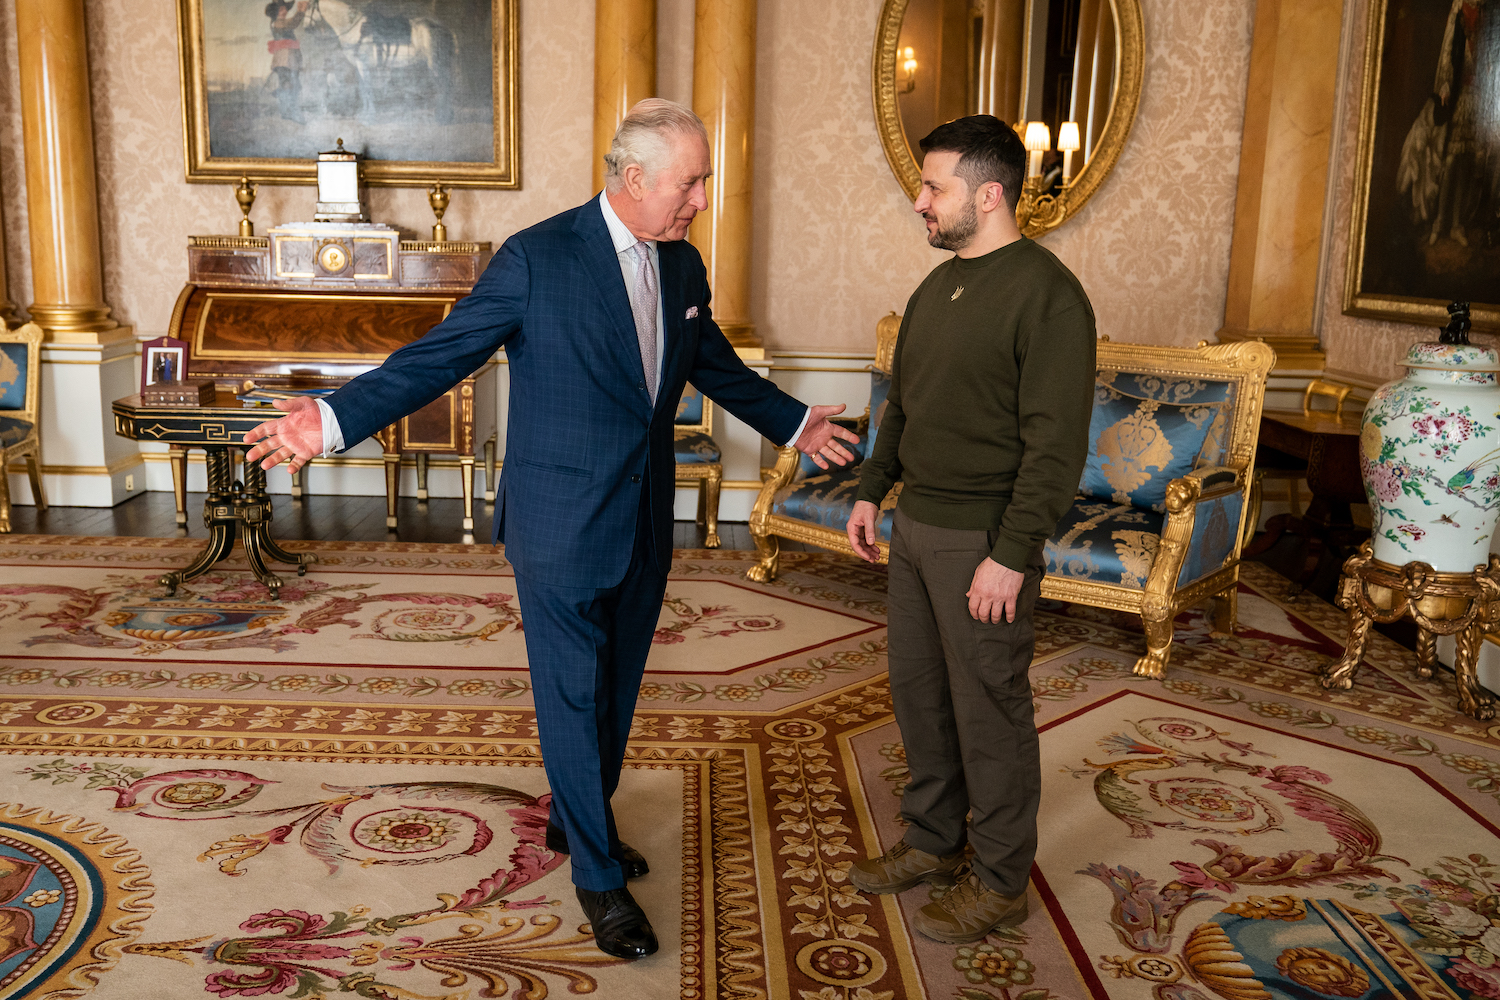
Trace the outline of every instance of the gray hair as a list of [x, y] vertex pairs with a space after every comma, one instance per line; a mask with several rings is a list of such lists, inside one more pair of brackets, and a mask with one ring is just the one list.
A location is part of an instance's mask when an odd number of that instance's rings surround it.
[[658, 174], [669, 165], [673, 150], [673, 137], [695, 136], [708, 143], [704, 122], [692, 111], [683, 105], [662, 98], [649, 98], [639, 102], [631, 108], [616, 130], [609, 151], [604, 157], [606, 167], [605, 182], [607, 191], [616, 192], [624, 185], [624, 169], [632, 164], [640, 166], [645, 175], [648, 188], [654, 187]]

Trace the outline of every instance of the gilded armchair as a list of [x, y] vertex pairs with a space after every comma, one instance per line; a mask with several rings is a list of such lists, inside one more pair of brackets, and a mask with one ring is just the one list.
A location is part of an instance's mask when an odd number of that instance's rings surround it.
[[[871, 396], [865, 413], [858, 417], [833, 419], [861, 436], [858, 445], [849, 446], [856, 460], [845, 467], [831, 466], [825, 472], [791, 446], [780, 448], [775, 468], [764, 482], [752, 512], [749, 525], [759, 559], [747, 572], [749, 579], [764, 583], [776, 578], [779, 570], [779, 538], [802, 541], [853, 556], [845, 531], [859, 487], [860, 465], [875, 443], [890, 382], [890, 375], [901, 317], [893, 312], [878, 322], [876, 357], [871, 369]], [[887, 561], [893, 511], [902, 486], [898, 483], [882, 504], [877, 545], [883, 562]]]
[[42, 511], [47, 507], [40, 469], [39, 423], [40, 419], [40, 347], [44, 332], [37, 325], [30, 323], [7, 331], [0, 323], [0, 533], [11, 531], [8, 465], [14, 458], [25, 457], [35, 504]]
[[722, 452], [712, 437], [713, 429], [713, 402], [690, 384], [685, 387], [676, 412], [674, 432], [676, 479], [679, 485], [698, 485], [697, 523], [706, 528], [705, 548], [718, 548], [721, 543], [718, 528], [719, 503], [723, 475]]
[[1188, 607], [1212, 600], [1216, 630], [1232, 633], [1236, 619], [1240, 552], [1254, 524], [1246, 517], [1253, 481], [1253, 462], [1267, 375], [1274, 362], [1274, 351], [1258, 342], [1198, 346], [1192, 349], [1109, 343], [1106, 337], [1098, 345], [1096, 393], [1091, 421], [1089, 455], [1077, 499], [1045, 546], [1047, 569], [1041, 596], [1142, 615], [1148, 649], [1133, 667], [1137, 675], [1161, 678], [1170, 659], [1174, 618]]

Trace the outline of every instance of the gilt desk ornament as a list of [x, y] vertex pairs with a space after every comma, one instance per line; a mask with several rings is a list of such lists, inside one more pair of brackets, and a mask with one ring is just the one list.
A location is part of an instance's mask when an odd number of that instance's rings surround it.
[[1372, 512], [1372, 540], [1344, 565], [1338, 601], [1350, 615], [1350, 636], [1344, 657], [1324, 671], [1323, 686], [1347, 689], [1361, 659], [1369, 625], [1411, 615], [1419, 625], [1418, 675], [1429, 678], [1436, 662], [1436, 636], [1456, 634], [1460, 708], [1474, 718], [1493, 718], [1495, 708], [1474, 679], [1482, 631], [1500, 611], [1500, 562], [1489, 552], [1500, 510], [1500, 354], [1468, 342], [1468, 304], [1456, 302], [1449, 305], [1450, 320], [1439, 341], [1413, 344], [1402, 363], [1408, 375], [1378, 388], [1365, 411], [1360, 436], [1360, 469]]
[[239, 237], [254, 237], [254, 225], [249, 216], [256, 197], [256, 186], [249, 180], [248, 176], [242, 176], [239, 185], [235, 190], [236, 199], [242, 213], [242, 218], [239, 223]]
[[447, 232], [446, 227], [442, 220], [450, 201], [450, 194], [448, 189], [439, 182], [434, 182], [433, 186], [428, 189], [428, 200], [436, 218], [432, 231], [432, 241], [438, 243], [447, 242]]

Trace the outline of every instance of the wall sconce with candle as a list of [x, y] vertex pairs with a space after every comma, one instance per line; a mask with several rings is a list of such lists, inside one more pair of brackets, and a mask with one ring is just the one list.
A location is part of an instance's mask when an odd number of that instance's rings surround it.
[[1037, 177], [1041, 174], [1042, 155], [1051, 148], [1050, 128], [1043, 122], [1033, 121], [1027, 124], [1023, 140], [1025, 147], [1030, 154], [1027, 175], [1028, 180]]
[[904, 94], [910, 93], [915, 89], [916, 83], [915, 78], [918, 64], [913, 47], [907, 46], [902, 51], [902, 82], [899, 93]]
[[1071, 166], [1073, 153], [1081, 148], [1079, 129], [1076, 122], [1069, 121], [1061, 123], [1059, 130], [1057, 147], [1063, 154], [1062, 183], [1066, 186], [1070, 181], [1072, 174]]

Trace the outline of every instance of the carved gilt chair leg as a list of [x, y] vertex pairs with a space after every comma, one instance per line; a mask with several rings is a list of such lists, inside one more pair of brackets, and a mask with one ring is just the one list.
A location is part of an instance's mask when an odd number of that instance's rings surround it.
[[399, 482], [401, 457], [399, 453], [386, 452], [383, 456], [385, 471], [387, 511], [386, 524], [388, 531], [395, 531], [397, 527], [397, 502]]
[[1479, 625], [1472, 625], [1456, 635], [1457, 649], [1455, 660], [1455, 672], [1460, 710], [1475, 720], [1488, 721], [1494, 719], [1496, 712], [1492, 697], [1480, 687], [1477, 681], [1477, 664], [1480, 649], [1484, 640], [1484, 628]]
[[1215, 595], [1212, 600], [1213, 631], [1233, 636], [1237, 621], [1237, 597], [1238, 591], [1237, 583], [1227, 590]]
[[722, 466], [715, 466], [710, 473], [702, 482], [700, 489], [700, 500], [703, 510], [706, 533], [704, 545], [708, 548], [718, 548], [722, 544], [718, 531], [718, 521], [722, 475]]
[[426, 452], [419, 452], [416, 456], [417, 484], [417, 498], [419, 502], [426, 502], [429, 498], [428, 484], [429, 456]]
[[26, 455], [27, 469], [33, 496], [33, 503], [39, 511], [45, 511], [48, 507], [41, 471], [39, 450], [34, 450]]
[[1147, 654], [1139, 659], [1132, 670], [1135, 675], [1154, 679], [1162, 679], [1169, 661], [1173, 636], [1173, 618], [1170, 607], [1162, 608], [1147, 607], [1143, 612], [1143, 622], [1147, 643]]
[[486, 503], [492, 504], [496, 497], [496, 456], [497, 442], [493, 435], [484, 445], [485, 486], [484, 497]]
[[1416, 650], [1418, 663], [1415, 671], [1418, 677], [1425, 679], [1429, 679], [1434, 676], [1436, 666], [1438, 662], [1437, 643], [1437, 635], [1433, 631], [1419, 627]]
[[752, 527], [752, 538], [756, 547], [759, 560], [746, 571], [747, 578], [755, 582], [767, 583], [775, 580], [779, 573], [779, 541], [776, 535], [755, 533]]
[[7, 463], [4, 452], [0, 450], [0, 533], [7, 533], [11, 532], [10, 511], [11, 507], [8, 477], [8, 473], [5, 467]]

